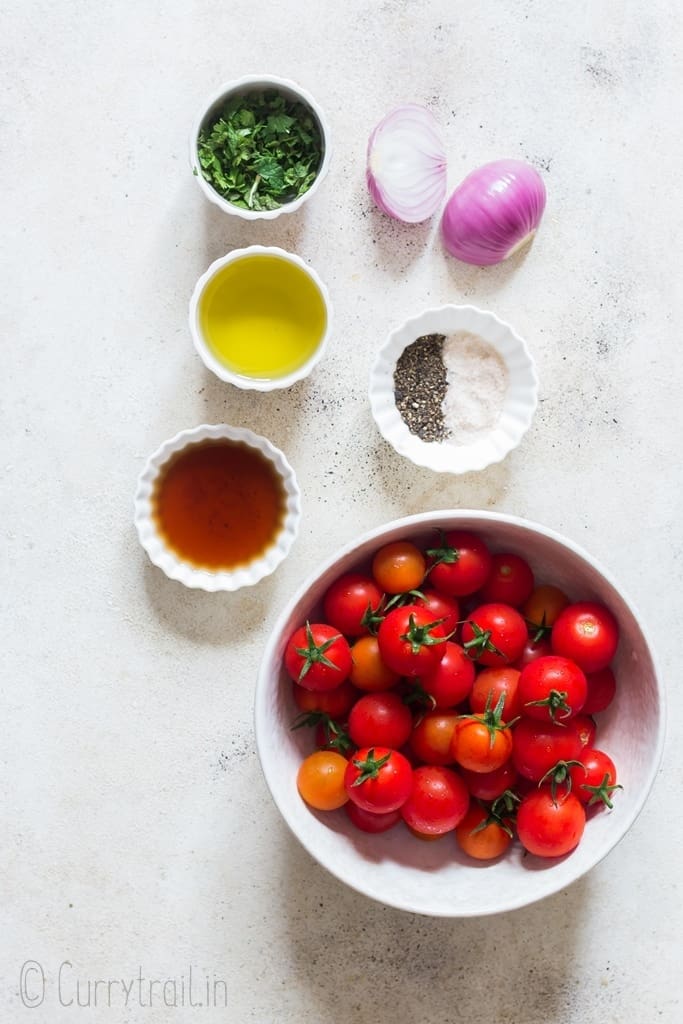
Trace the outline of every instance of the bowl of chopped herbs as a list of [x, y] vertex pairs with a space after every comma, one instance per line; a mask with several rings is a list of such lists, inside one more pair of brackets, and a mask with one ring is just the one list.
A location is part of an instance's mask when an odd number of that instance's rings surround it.
[[287, 79], [263, 75], [243, 77], [225, 84], [204, 103], [193, 127], [190, 156], [193, 173], [207, 198], [226, 212], [251, 220], [276, 218], [283, 213], [296, 211], [316, 190], [327, 172], [330, 156], [330, 130], [324, 114], [312, 96], [297, 84]]

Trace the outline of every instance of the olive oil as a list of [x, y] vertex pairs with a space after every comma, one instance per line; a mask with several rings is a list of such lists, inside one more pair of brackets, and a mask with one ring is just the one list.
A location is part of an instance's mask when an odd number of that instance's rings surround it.
[[152, 500], [153, 513], [157, 528], [168, 546], [180, 559], [200, 568], [215, 570], [231, 570], [259, 558], [275, 540], [285, 518], [286, 500], [283, 483], [273, 463], [258, 450], [241, 442], [222, 439], [194, 443], [172, 457], [162, 470]]
[[323, 339], [327, 322], [325, 302], [317, 285], [302, 268], [286, 259], [271, 255], [256, 254], [238, 259], [224, 266], [209, 280], [200, 298], [198, 311], [199, 327], [214, 357], [233, 373], [256, 379], [271, 379], [285, 376], [295, 371], [309, 360]]

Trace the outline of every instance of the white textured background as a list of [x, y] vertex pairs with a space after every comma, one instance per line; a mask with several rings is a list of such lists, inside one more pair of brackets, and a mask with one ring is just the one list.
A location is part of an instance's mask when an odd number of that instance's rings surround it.
[[[681, 368], [681, 9], [676, 0], [553, 3], [531, 0], [210, 2], [6, 0], [0, 46], [2, 420], [0, 440], [3, 646], [0, 722], [1, 851], [0, 1012], [3, 1021], [230, 1022], [268, 1024], [451, 1024], [678, 1023], [681, 1019], [681, 731], [680, 653], [683, 390]], [[402, 514], [438, 507], [493, 508], [539, 520], [582, 543], [617, 575], [654, 630], [669, 691], [670, 724], [663, 768], [648, 805], [631, 832], [605, 862], [567, 891], [520, 912], [472, 921], [435, 921], [388, 910], [348, 891], [312, 862], [282, 825], [262, 781], [252, 738], [252, 693], [263, 641], [284, 600], [322, 557], [360, 531]], [[491, 308], [526, 337], [539, 365], [543, 402], [522, 447], [497, 468], [454, 480], [413, 469], [381, 442], [370, 417], [365, 387], [373, 354], [390, 329], [425, 305], [466, 300]], [[130, 524], [135, 480], [149, 451], [178, 430], [205, 421], [249, 426], [283, 448], [299, 474], [305, 505], [301, 536], [287, 563], [253, 591], [215, 596], [187, 592], [147, 564]], [[480, 163], [507, 155], [531, 161], [544, 176], [550, 198], [540, 233], [527, 257], [488, 271], [469, 268], [444, 256], [434, 222], [408, 229], [374, 211], [364, 188], [364, 146], [375, 121], [400, 101], [425, 102], [442, 123], [450, 158], [449, 187]], [[307, 382], [257, 399], [210, 378], [191, 349], [185, 311], [194, 282], [212, 259], [250, 241], [291, 247], [318, 268], [331, 290], [337, 318], [328, 357]], [[270, 224], [242, 225], [207, 204], [188, 170], [187, 133], [202, 97], [230, 77], [263, 70], [295, 78], [315, 94], [333, 123], [334, 153], [329, 179], [302, 213]], [[165, 1009], [157, 988], [150, 1008], [148, 979], [186, 979], [192, 966], [195, 1002], [205, 999], [204, 978], [226, 981], [229, 1007]], [[146, 981], [125, 1000], [120, 986], [97, 992], [98, 1007], [77, 1008], [75, 984], [103, 979], [136, 978], [140, 967]], [[44, 1004], [31, 1010], [20, 1001], [20, 968], [29, 959], [39, 962], [47, 980]], [[24, 994], [35, 998], [40, 977], [33, 973]], [[60, 1001], [56, 975], [66, 960]]]

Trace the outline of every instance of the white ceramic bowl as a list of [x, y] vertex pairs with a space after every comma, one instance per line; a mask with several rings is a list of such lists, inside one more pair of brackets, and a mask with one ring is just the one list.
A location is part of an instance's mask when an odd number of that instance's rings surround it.
[[[332, 308], [328, 290], [314, 269], [308, 265], [297, 255], [274, 246], [251, 245], [245, 248], [236, 249], [213, 262], [197, 281], [189, 302], [189, 327], [195, 349], [207, 368], [222, 380], [245, 390], [254, 390], [264, 392], [286, 388], [308, 376], [323, 356], [330, 336], [332, 317]], [[232, 370], [215, 355], [201, 326], [200, 313], [200, 302], [205, 290], [213, 278], [227, 265], [259, 255], [269, 256], [297, 268], [309, 281], [318, 294], [325, 313], [324, 322], [317, 345], [308, 358], [289, 372], [274, 376], [250, 375]], [[273, 303], [286, 302], [288, 293], [274, 285], [272, 289]], [[264, 282], [261, 298], [266, 294]]]
[[[565, 888], [604, 858], [628, 831], [645, 803], [661, 759], [665, 720], [664, 693], [658, 678], [652, 647], [635, 608], [605, 569], [577, 545], [545, 527], [503, 514], [461, 510], [429, 512], [400, 519], [367, 532], [334, 554], [304, 583], [283, 610], [266, 645], [257, 681], [255, 715], [257, 748], [267, 783], [285, 822], [311, 855], [336, 877], [358, 891], [385, 904], [420, 914], [454, 918], [484, 915], [521, 907]], [[354, 567], [367, 568], [374, 552], [383, 544], [398, 539], [433, 540], [435, 527], [475, 530], [494, 550], [516, 552], [528, 559], [539, 582], [555, 582], [574, 599], [593, 599], [606, 603], [619, 620], [621, 639], [614, 665], [619, 690], [613, 704], [598, 717], [600, 745], [614, 758], [623, 790], [616, 793], [613, 810], [591, 815], [578, 848], [563, 858], [546, 860], [524, 853], [517, 842], [502, 859], [482, 865], [461, 854], [452, 834], [432, 844], [417, 840], [402, 826], [375, 837], [354, 829], [343, 810], [322, 815], [310, 810], [299, 797], [295, 780], [301, 760], [311, 749], [310, 738], [290, 729], [297, 712], [291, 693], [291, 684], [281, 667], [287, 639], [308, 618], [314, 621], [320, 613], [322, 595], [336, 577]]]
[[[179, 433], [162, 444], [149, 458], [139, 478], [134, 503], [134, 521], [140, 542], [152, 562], [170, 578], [179, 581], [187, 587], [211, 592], [236, 590], [255, 584], [274, 571], [287, 555], [297, 535], [300, 516], [300, 493], [294, 471], [281, 451], [264, 438], [246, 429], [221, 424], [217, 425], [202, 425]], [[285, 494], [285, 515], [278, 534], [263, 555], [247, 564], [229, 571], [202, 569], [182, 560], [167, 545], [155, 523], [153, 501], [155, 486], [160, 474], [171, 457], [191, 445], [207, 440], [227, 439], [240, 442], [257, 450], [272, 462], [281, 479]]]
[[[190, 139], [190, 165], [196, 180], [205, 196], [215, 205], [227, 213], [249, 220], [273, 220], [282, 214], [295, 212], [316, 192], [328, 172], [331, 154], [331, 130], [324, 112], [310, 93], [292, 80], [271, 75], [259, 74], [244, 76], [223, 84], [203, 101], [193, 124]], [[318, 126], [322, 141], [322, 160], [316, 176], [310, 188], [299, 197], [273, 210], [260, 211], [241, 208], [223, 198], [202, 174], [198, 154], [198, 137], [201, 129], [214, 119], [229, 98], [233, 96], [257, 92], [265, 89], [277, 91], [287, 99], [297, 101], [310, 109]]]
[[[374, 419], [383, 437], [401, 454], [417, 465], [440, 472], [457, 474], [481, 470], [501, 460], [518, 445], [531, 423], [537, 404], [538, 380], [533, 359], [523, 339], [508, 325], [492, 313], [469, 305], [463, 306], [447, 305], [426, 310], [393, 331], [378, 353], [370, 375], [370, 402]], [[422, 336], [433, 334], [451, 335], [457, 332], [466, 332], [479, 336], [499, 353], [507, 366], [508, 378], [501, 413], [494, 426], [470, 442], [457, 445], [452, 441], [427, 442], [411, 432], [396, 406], [394, 390], [394, 372], [397, 361], [406, 347]]]

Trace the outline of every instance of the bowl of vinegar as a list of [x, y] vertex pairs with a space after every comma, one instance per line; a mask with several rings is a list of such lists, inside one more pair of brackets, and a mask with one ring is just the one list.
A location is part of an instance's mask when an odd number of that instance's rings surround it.
[[278, 247], [253, 246], [238, 249], [215, 261], [197, 281], [190, 303], [190, 329], [196, 350], [207, 367], [221, 379], [244, 389], [267, 391], [288, 387], [307, 376], [323, 355], [329, 334], [331, 314], [328, 291], [316, 272], [297, 256]]

